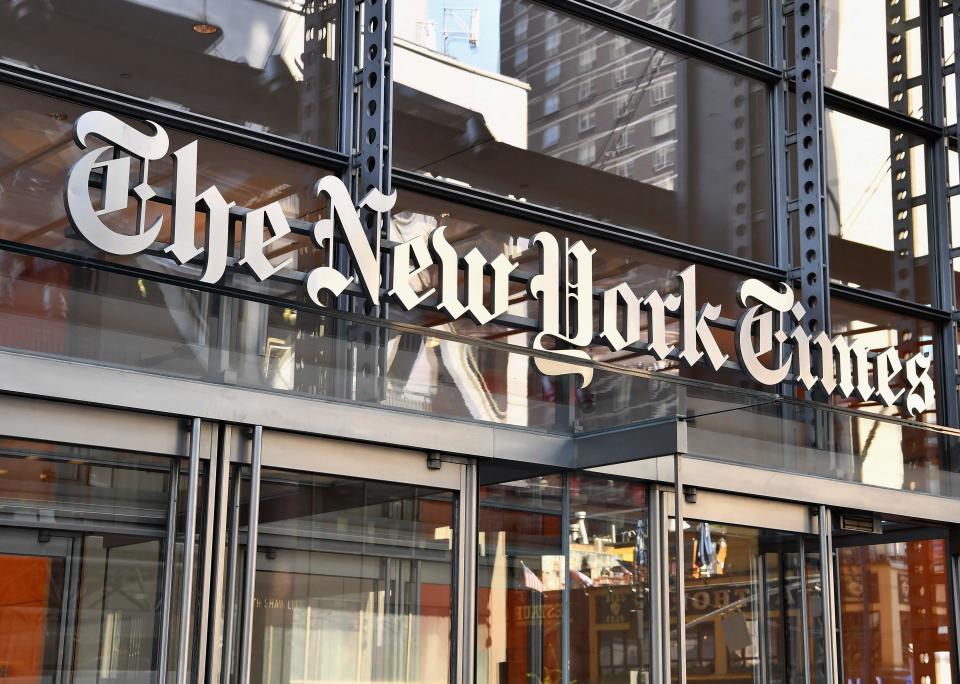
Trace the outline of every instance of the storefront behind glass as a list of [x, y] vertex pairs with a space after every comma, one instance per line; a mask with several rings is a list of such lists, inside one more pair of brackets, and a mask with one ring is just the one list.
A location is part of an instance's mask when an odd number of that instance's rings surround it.
[[[653, 682], [954, 682], [957, 678], [958, 411], [955, 262], [960, 251], [950, 222], [958, 192], [955, 61], [956, 6], [934, 0], [0, 1], [0, 682], [397, 682], [426, 684], [647, 684]], [[784, 307], [777, 325], [823, 332], [865, 349], [849, 371], [877, 392], [828, 387], [824, 357], [843, 374], [844, 351], [830, 352], [807, 370], [785, 339], [756, 354], [765, 367], [795, 362], [771, 384], [743, 363], [744, 340], [762, 341], [767, 323], [741, 325], [744, 282], [790, 294], [804, 315]], [[156, 224], [147, 246], [121, 253], [95, 241], [71, 208], [67, 186], [92, 148], [111, 147], [79, 192], [113, 235], [135, 239]], [[551, 310], [541, 284], [545, 234], [590, 262], [564, 257], [565, 295], [587, 281], [585, 299], [565, 298], [559, 322], [567, 328], [545, 344]], [[634, 293], [643, 318], [634, 324], [628, 299], [617, 300], [615, 330], [636, 333], [623, 345], [604, 327], [604, 294]], [[685, 312], [662, 303], [690, 297], [695, 266], [695, 315], [709, 319], [686, 356]], [[93, 112], [130, 127], [122, 142], [83, 132]], [[347, 223], [370, 243], [382, 282], [371, 285]], [[334, 271], [351, 281], [337, 294], [311, 290], [311, 274]], [[137, 136], [161, 135], [164, 153], [149, 159], [129, 151]], [[586, 300], [594, 328], [576, 340], [577, 306]], [[408, 245], [417, 263], [399, 280], [398, 246]], [[113, 193], [112, 169], [129, 165], [127, 192]], [[260, 236], [264, 261], [252, 266], [250, 242]], [[928, 386], [909, 359], [929, 359]], [[453, 251], [453, 270], [439, 267], [445, 243]], [[251, 216], [263, 217], [262, 236], [249, 232]]]

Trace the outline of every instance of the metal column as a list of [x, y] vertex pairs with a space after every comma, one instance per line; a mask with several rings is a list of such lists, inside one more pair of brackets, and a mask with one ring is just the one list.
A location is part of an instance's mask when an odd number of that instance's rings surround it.
[[837, 659], [839, 655], [837, 645], [837, 608], [835, 582], [835, 572], [836, 566], [833, 560], [832, 529], [832, 511], [825, 506], [818, 506], [818, 528], [820, 544], [822, 593], [825, 648], [824, 652], [825, 674], [827, 684], [838, 684], [838, 674]]
[[676, 603], [677, 665], [677, 681], [681, 684], [686, 684], [686, 679], [685, 638], [685, 579], [684, 574], [685, 568], [682, 507], [683, 493], [681, 455], [677, 453], [674, 457], [674, 506], [675, 526], [674, 535], [676, 566], [675, 588], [677, 597]]
[[262, 440], [262, 426], [255, 426], [253, 433], [251, 463], [247, 536], [245, 560], [245, 570], [243, 586], [240, 602], [242, 612], [241, 619], [239, 648], [238, 679], [239, 684], [250, 684], [252, 627], [257, 547]]
[[820, 46], [819, 4], [813, 0], [798, 0], [794, 5], [794, 25], [796, 92], [797, 151], [796, 174], [798, 181], [798, 234], [799, 253], [794, 256], [800, 281], [801, 302], [807, 313], [802, 323], [804, 330], [811, 336], [830, 329], [829, 304], [828, 239], [824, 206], [823, 141], [823, 100]]
[[157, 682], [163, 682], [167, 680], [170, 642], [170, 612], [171, 608], [175, 553], [176, 518], [178, 502], [180, 465], [179, 458], [174, 458], [171, 462], [169, 485], [168, 514], [164, 555], [164, 572], [161, 604], [159, 608], [161, 615], [160, 637]]
[[191, 609], [193, 597], [193, 586], [195, 551], [196, 513], [199, 484], [199, 458], [201, 423], [200, 418], [192, 418], [191, 429], [187, 497], [185, 517], [181, 595], [177, 673], [176, 680], [177, 684], [186, 684], [191, 650]]
[[[390, 57], [392, 46], [392, 2], [388, 0], [354, 0], [354, 69], [352, 83], [352, 122], [350, 183], [354, 202], [357, 206], [372, 189], [388, 194], [391, 190], [391, 157], [390, 153], [392, 84]], [[382, 328], [345, 321], [339, 324], [338, 368], [350, 369], [347, 385], [341, 388], [342, 397], [360, 401], [378, 401], [382, 395], [381, 379], [385, 372], [386, 333]], [[389, 236], [389, 219], [370, 209], [361, 209], [360, 218], [376, 255], [382, 238]], [[370, 316], [386, 315], [386, 304], [376, 307], [361, 298], [343, 297], [340, 306], [354, 313]], [[342, 270], [351, 268], [346, 250], [342, 245], [337, 254]], [[381, 273], [385, 281], [390, 267], [388, 255], [381, 255]]]
[[477, 563], [478, 525], [478, 500], [477, 467], [475, 463], [461, 465], [461, 476], [457, 528], [457, 566], [459, 570], [457, 585], [457, 640], [450, 654], [455, 660], [455, 682], [462, 684], [474, 684], [475, 670], [475, 650]]

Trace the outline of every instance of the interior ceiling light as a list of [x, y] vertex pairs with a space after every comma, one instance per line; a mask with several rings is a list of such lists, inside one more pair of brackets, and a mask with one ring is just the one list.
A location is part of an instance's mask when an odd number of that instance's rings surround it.
[[219, 29], [216, 25], [200, 22], [193, 25], [193, 30], [197, 33], [206, 35], [211, 34], [217, 33]]

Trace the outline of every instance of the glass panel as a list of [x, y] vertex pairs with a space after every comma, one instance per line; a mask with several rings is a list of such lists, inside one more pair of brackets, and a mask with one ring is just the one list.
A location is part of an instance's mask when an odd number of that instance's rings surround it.
[[825, 136], [827, 169], [827, 225], [829, 236], [830, 276], [836, 281], [927, 304], [931, 301], [925, 193], [924, 147], [921, 140], [837, 112], [827, 111]]
[[[71, 228], [64, 209], [63, 193], [69, 168], [85, 153], [73, 141], [73, 122], [88, 108], [14, 88], [0, 87], [0, 214], [0, 239], [183, 277], [193, 280], [200, 278], [202, 264], [191, 262], [181, 266], [167, 256], [149, 250], [134, 257], [117, 257], [104, 254], [80, 238]], [[317, 221], [326, 203], [315, 195], [314, 183], [329, 171], [200, 137], [197, 154], [197, 193], [214, 185], [228, 202], [235, 202], [239, 207], [256, 208], [277, 200], [289, 219]], [[267, 254], [276, 262], [290, 256], [297, 271], [313, 268], [323, 260], [323, 250], [317, 249], [306, 235], [292, 233], [271, 244]], [[280, 275], [261, 285], [247, 273], [227, 274], [223, 284], [259, 290], [281, 296], [307, 298], [302, 282]], [[159, 196], [173, 192], [173, 159], [169, 156], [150, 163], [148, 180]], [[171, 241], [171, 206], [157, 201], [146, 202], [147, 221], [162, 217], [162, 228], [157, 241], [168, 245]], [[124, 211], [113, 212], [103, 219], [120, 232], [129, 232], [137, 223], [137, 202], [130, 201]], [[198, 138], [169, 128], [170, 153]], [[234, 236], [228, 248], [231, 256], [242, 256], [241, 231], [236, 229], [238, 222], [233, 220]], [[204, 215], [197, 211], [196, 243], [204, 244], [206, 221]], [[143, 122], [130, 121], [137, 129], [146, 130]]]
[[[157, 682], [165, 541], [167, 526], [171, 460], [142, 454], [113, 452], [0, 438], [0, 679], [19, 682], [92, 681]], [[177, 626], [173, 625], [172, 655], [175, 659]]]
[[479, 548], [477, 604], [477, 682], [484, 684], [554, 684], [561, 681], [562, 631], [562, 592], [565, 580], [565, 560], [563, 556], [562, 479], [558, 474], [498, 484], [481, 486], [479, 494]]
[[[782, 684], [800, 684], [807, 681], [821, 681], [822, 650], [819, 662], [815, 652], [804, 653], [803, 630], [822, 631], [822, 598], [819, 585], [803, 572], [801, 548], [805, 538], [799, 534], [684, 518], [684, 576], [686, 631], [685, 655], [688, 681], [720, 680], [745, 684], [761, 681]], [[671, 629], [674, 682], [676, 678], [676, 627], [674, 619]], [[675, 573], [675, 542], [671, 533], [670, 548], [672, 557], [671, 574]], [[671, 582], [672, 601], [676, 599], [674, 578]], [[804, 600], [807, 608], [805, 624], [803, 611]], [[811, 679], [805, 679], [809, 667]], [[670, 518], [672, 528], [676, 519]]]
[[655, 681], [651, 666], [650, 624], [651, 596], [649, 577], [648, 489], [644, 484], [607, 479], [578, 473], [568, 478], [570, 509], [569, 529], [570, 625], [570, 681], [597, 684], [636, 684]]
[[[937, 358], [936, 325], [931, 322], [888, 311], [875, 307], [858, 304], [834, 297], [831, 301], [831, 334], [843, 336], [850, 340], [861, 340], [869, 350], [897, 347], [900, 358], [906, 358], [921, 352], [934, 361], [930, 369], [930, 377], [935, 378], [938, 371], [935, 362]], [[883, 407], [875, 400], [862, 401], [853, 396], [846, 400], [837, 398], [836, 403], [845, 406], [890, 415], [909, 417], [904, 411], [901, 404], [891, 407]], [[937, 397], [928, 397], [921, 420], [933, 423], [937, 422]], [[902, 373], [891, 381], [891, 387], [895, 392], [906, 385], [904, 374]]]
[[443, 55], [434, 33], [417, 30], [430, 22], [413, 11], [397, 25], [394, 58], [394, 162], [402, 168], [441, 177], [541, 205], [553, 207], [749, 259], [771, 260], [769, 93], [766, 86], [688, 58], [682, 58], [598, 28], [524, 0], [508, 0], [494, 16], [490, 38], [473, 49], [454, 49], [445, 38]]
[[919, 2], [890, 2], [864, 3], [853, 0], [825, 0], [822, 8], [824, 85], [913, 117], [923, 118], [922, 56], [921, 29], [916, 19], [919, 13]]
[[[408, 682], [443, 684], [449, 681], [451, 632], [454, 523], [454, 494], [405, 485], [264, 469], [262, 474], [251, 649], [251, 681], [275, 684], [314, 682]], [[249, 484], [246, 480], [242, 501], [249, 502]], [[240, 540], [247, 535], [243, 525]]]
[[175, 3], [158, 0], [98, 0], [80, 3], [59, 1], [12, 4], [0, 28], [0, 59], [49, 72], [179, 109], [191, 111], [330, 148], [337, 145], [340, 4], [335, 0], [311, 0], [296, 3], [264, 2], [257, 0], [179, 0]]
[[955, 681], [951, 657], [953, 628], [951, 619], [952, 605], [948, 596], [948, 556], [944, 539], [932, 539], [874, 544], [837, 549], [842, 675], [844, 680], [901, 684], [916, 682], [942, 683]]
[[745, 3], [737, 0], [616, 0], [610, 4], [613, 8], [666, 29], [690, 36], [734, 53], [760, 61], [769, 60], [767, 0], [749, 0]]

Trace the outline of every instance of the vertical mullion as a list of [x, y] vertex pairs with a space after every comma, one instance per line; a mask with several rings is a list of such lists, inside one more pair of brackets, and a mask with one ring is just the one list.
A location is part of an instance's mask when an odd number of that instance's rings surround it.
[[455, 576], [459, 578], [456, 585], [457, 589], [457, 633], [451, 655], [454, 660], [455, 681], [459, 684], [474, 684], [476, 644], [477, 549], [478, 541], [478, 491], [476, 462], [461, 465], [461, 471], [456, 539], [457, 549]]
[[238, 559], [240, 498], [242, 481], [240, 468], [232, 469], [228, 459], [227, 464], [228, 472], [233, 469], [234, 475], [230, 481], [229, 506], [229, 535], [227, 539], [228, 550], [225, 569], [226, 575], [226, 585], [224, 589], [225, 604], [223, 634], [223, 651], [221, 659], [221, 671], [219, 680], [222, 684], [226, 684], [231, 681], [231, 672], [235, 665], [234, 654], [237, 603], [235, 599], [238, 570], [237, 563]]
[[202, 669], [202, 681], [211, 684], [219, 680], [222, 662], [217, 656], [225, 646], [224, 631], [224, 607], [230, 596], [224, 592], [226, 560], [230, 552], [225, 545], [230, 499], [230, 441], [233, 429], [228, 425], [221, 425], [218, 430], [217, 460], [214, 478], [210, 478], [211, 490], [215, 490], [215, 494], [208, 498], [212, 510], [208, 518], [211, 522], [210, 545], [212, 549], [210, 566], [211, 586], [209, 605], [206, 611], [208, 627], [207, 632], [201, 632], [205, 637], [206, 664]]
[[562, 589], [561, 660], [561, 684], [570, 684], [569, 672], [570, 650], [570, 570], [570, 473], [565, 473], [561, 476], [562, 488], [561, 515], [562, 521], [560, 525], [563, 561]]
[[[947, 161], [944, 137], [939, 137], [926, 144], [927, 229], [928, 234], [932, 304], [938, 308], [950, 311], [954, 308], [954, 299], [950, 253], [950, 233], [947, 194]], [[943, 72], [941, 65], [942, 48], [939, 11], [925, 3], [921, 5], [921, 42], [924, 47], [923, 64], [925, 94], [924, 99], [928, 121], [940, 127], [944, 121]], [[957, 427], [960, 417], [957, 405], [956, 382], [956, 336], [953, 322], [938, 325], [938, 347], [934, 363], [940, 370], [938, 377], [940, 400], [938, 408], [940, 423]]]
[[836, 601], [835, 584], [835, 566], [833, 562], [832, 523], [832, 511], [822, 504], [818, 509], [818, 529], [820, 546], [822, 598], [823, 605], [824, 637], [825, 641], [824, 648], [825, 674], [827, 684], [838, 684], [838, 670], [837, 627], [836, 623], [838, 606]]
[[650, 656], [650, 681], [656, 682], [661, 676], [663, 681], [669, 681], [669, 674], [665, 668], [664, 661], [669, 662], [669, 638], [663, 638], [670, 633], [663, 628], [664, 617], [669, 615], [669, 610], [664, 610], [664, 601], [668, 601], [668, 596], [664, 591], [663, 573], [664, 563], [668, 563], [667, 557], [667, 546], [663, 544], [664, 515], [663, 510], [662, 493], [655, 485], [647, 488], [649, 505], [648, 527], [649, 531], [649, 552], [648, 559], [650, 594], [650, 606], [649, 637], [651, 646]]
[[676, 578], [675, 582], [676, 590], [677, 680], [681, 684], [686, 684], [686, 662], [685, 591], [685, 569], [682, 508], [683, 492], [681, 454], [674, 454], [674, 498], [675, 532]]
[[248, 516], [248, 523], [243, 590], [240, 602], [242, 612], [241, 617], [242, 621], [240, 632], [238, 675], [238, 684], [250, 684], [252, 626], [257, 547], [262, 440], [262, 426], [256, 425], [253, 430]]
[[807, 578], [806, 539], [801, 536], [799, 540], [799, 565], [798, 576], [800, 587], [801, 654], [803, 666], [803, 678], [804, 684], [811, 684], [812, 680], [811, 673], [812, 663], [809, 634], [809, 610], [807, 592], [808, 587]]
[[170, 489], [167, 508], [168, 516], [164, 554], [164, 567], [162, 597], [160, 609], [161, 613], [159, 654], [157, 673], [157, 683], [166, 682], [168, 668], [170, 640], [170, 620], [173, 584], [175, 549], [176, 519], [178, 502], [180, 461], [180, 457], [174, 457], [171, 461], [169, 485]]
[[177, 684], [186, 684], [190, 653], [191, 615], [195, 553], [196, 511], [199, 483], [199, 461], [201, 422], [200, 418], [193, 418], [191, 424], [187, 498], [185, 512], [185, 520], [181, 593], [179, 642], [176, 680]]

